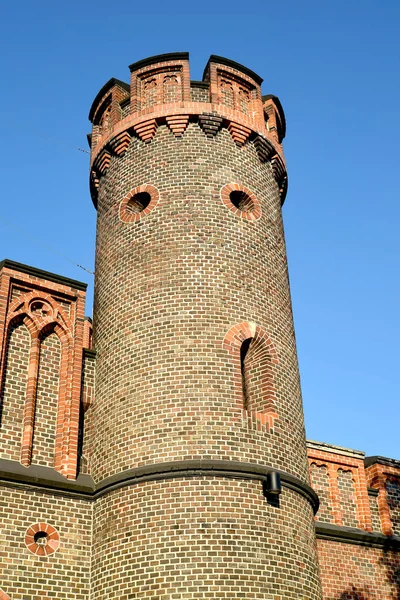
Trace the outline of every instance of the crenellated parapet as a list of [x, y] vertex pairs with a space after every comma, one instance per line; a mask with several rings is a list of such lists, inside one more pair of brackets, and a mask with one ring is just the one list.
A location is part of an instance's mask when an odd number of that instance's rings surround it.
[[130, 85], [113, 78], [98, 93], [90, 109], [89, 118], [93, 124], [91, 136], [88, 136], [91, 146], [91, 172], [90, 185], [93, 202], [97, 204], [97, 191], [102, 177], [107, 171], [113, 158], [121, 157], [127, 150], [133, 138], [137, 138], [144, 143], [151, 143], [160, 126], [167, 126], [175, 137], [182, 139], [190, 122], [197, 122], [207, 138], [213, 140], [222, 129], [227, 129], [236, 145], [240, 148], [252, 143], [256, 149], [260, 162], [270, 164], [283, 203], [287, 188], [287, 175], [282, 143], [285, 133], [285, 119], [282, 107], [277, 97], [272, 95], [262, 96], [261, 91], [262, 80], [256, 73], [233, 61], [217, 56], [211, 55], [204, 71], [203, 81], [190, 81], [189, 53], [171, 53], [148, 58], [130, 65], [131, 77]]
[[366, 457], [364, 452], [313, 441], [307, 443], [311, 483], [320, 500], [319, 510], [316, 516], [317, 523], [346, 527], [358, 528], [368, 532], [379, 532], [387, 536], [400, 536], [400, 461], [378, 456]]

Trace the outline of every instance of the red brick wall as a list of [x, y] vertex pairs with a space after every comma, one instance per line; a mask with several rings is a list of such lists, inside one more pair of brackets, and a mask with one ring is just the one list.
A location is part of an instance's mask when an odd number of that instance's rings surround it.
[[52, 466], [68, 478], [76, 478], [80, 409], [85, 286], [23, 265], [6, 261], [2, 263], [0, 293], [0, 393], [1, 405], [0, 428], [0, 457], [19, 461], [26, 466], [33, 464]]
[[308, 458], [310, 467], [311, 483], [319, 495], [321, 504], [320, 509], [316, 516], [316, 521], [327, 522], [341, 526], [358, 527], [367, 531], [372, 531], [370, 504], [368, 493], [366, 474], [364, 466], [364, 453], [310, 441], [308, 447]]
[[[340, 526], [332, 533], [340, 537], [341, 527], [377, 532], [379, 535], [372, 540], [361, 540], [354, 535], [352, 544], [325, 539], [318, 539], [318, 552], [324, 600], [397, 600], [400, 596], [400, 539], [394, 540], [390, 534], [398, 534], [398, 516], [400, 512], [400, 499], [398, 482], [400, 481], [400, 465], [394, 461], [375, 459], [366, 459], [366, 463], [370, 465], [365, 469], [363, 453], [316, 442], [309, 442], [308, 452], [312, 485], [319, 495], [320, 501], [320, 508], [315, 518], [317, 525], [327, 524]], [[368, 485], [376, 489], [368, 489]], [[388, 537], [382, 536], [382, 532]]]
[[318, 551], [323, 589], [323, 600], [397, 600], [400, 595], [400, 553], [391, 551], [389, 545], [387, 550], [385, 550], [323, 540], [318, 540]]

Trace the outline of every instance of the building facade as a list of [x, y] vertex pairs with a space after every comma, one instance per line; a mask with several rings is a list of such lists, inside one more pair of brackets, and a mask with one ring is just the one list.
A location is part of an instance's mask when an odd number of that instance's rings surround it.
[[277, 96], [261, 94], [261, 77], [245, 67], [222, 57], [210, 56], [201, 82], [190, 80], [188, 53], [176, 53], [148, 58], [132, 65], [130, 85], [112, 78], [97, 94], [88, 116], [92, 123], [90, 189], [97, 212], [95, 299], [93, 323], [84, 316], [85, 284], [7, 260], [0, 264], [0, 365], [1, 401], [0, 424], [0, 496], [3, 509], [0, 584], [0, 600], [74, 599], [149, 599], [378, 600], [400, 598], [400, 462], [316, 442], [306, 442], [291, 305], [281, 208], [288, 185], [282, 145], [286, 127], [284, 112]]

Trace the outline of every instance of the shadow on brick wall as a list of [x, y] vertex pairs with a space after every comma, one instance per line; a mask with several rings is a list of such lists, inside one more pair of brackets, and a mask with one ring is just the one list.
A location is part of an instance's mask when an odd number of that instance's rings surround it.
[[[375, 578], [380, 577], [374, 581], [373, 590], [368, 587], [364, 587], [349, 586], [349, 590], [344, 591], [336, 600], [381, 600], [384, 594], [390, 593], [390, 596], [386, 595], [384, 597], [393, 600], [400, 600], [400, 555], [398, 549], [394, 548], [392, 540], [389, 537], [379, 559], [380, 573], [376, 573]], [[379, 579], [385, 574], [385, 582]]]
[[337, 600], [369, 600], [368, 596], [365, 592], [358, 590], [353, 586], [352, 586], [351, 590], [346, 591], [341, 594], [339, 599]]
[[387, 579], [393, 588], [394, 595], [393, 596], [393, 600], [400, 600], [400, 554], [397, 548], [397, 551], [394, 551], [392, 541], [388, 538], [381, 556], [380, 560], [380, 564], [385, 568], [386, 574]]

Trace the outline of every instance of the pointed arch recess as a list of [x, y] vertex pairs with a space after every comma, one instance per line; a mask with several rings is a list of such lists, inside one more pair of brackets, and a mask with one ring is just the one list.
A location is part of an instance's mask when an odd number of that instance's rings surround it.
[[40, 346], [37, 385], [36, 389], [31, 462], [40, 465], [50, 467], [54, 467], [55, 445], [59, 399], [59, 392], [61, 380], [61, 363], [62, 347], [59, 337], [54, 331], [54, 327], [48, 327], [39, 334]]
[[[73, 391], [73, 369], [74, 363], [73, 328], [69, 317], [49, 294], [36, 291], [32, 291], [18, 298], [11, 304], [5, 329], [8, 335], [10, 329], [16, 322], [23, 322], [31, 333], [31, 344], [29, 360], [28, 378], [25, 401], [20, 462], [27, 467], [31, 464], [33, 435], [37, 386], [41, 341], [50, 332], [54, 332], [59, 338], [61, 345], [61, 359], [55, 447], [54, 452], [54, 468], [69, 478], [74, 478], [76, 474], [76, 465], [71, 464], [70, 455], [70, 447], [78, 441], [79, 405], [79, 400], [74, 402]], [[3, 380], [5, 364], [4, 358], [0, 368], [0, 381]], [[43, 304], [45, 310], [34, 313], [35, 304]]]
[[[278, 356], [274, 344], [265, 330], [253, 322], [246, 321], [232, 326], [226, 334], [223, 341], [223, 348], [230, 354], [234, 368], [234, 381], [236, 404], [243, 412], [243, 418], [247, 420], [249, 427], [269, 431], [273, 428], [275, 421], [278, 417], [276, 409], [275, 380], [275, 373], [276, 367], [279, 363]], [[258, 370], [261, 375], [256, 402], [251, 397], [251, 391], [249, 398], [245, 399], [242, 372], [242, 363], [241, 351], [243, 344], [249, 341], [248, 355], [251, 351], [251, 358], [253, 362], [258, 364]]]
[[[15, 318], [10, 324], [5, 333], [4, 349], [2, 361], [0, 365], [0, 425], [7, 433], [7, 443], [4, 449], [7, 458], [18, 461], [21, 441], [23, 417], [28, 374], [31, 339], [31, 332], [23, 318]], [[17, 364], [19, 368], [14, 370]], [[10, 384], [12, 388], [8, 389]]]

